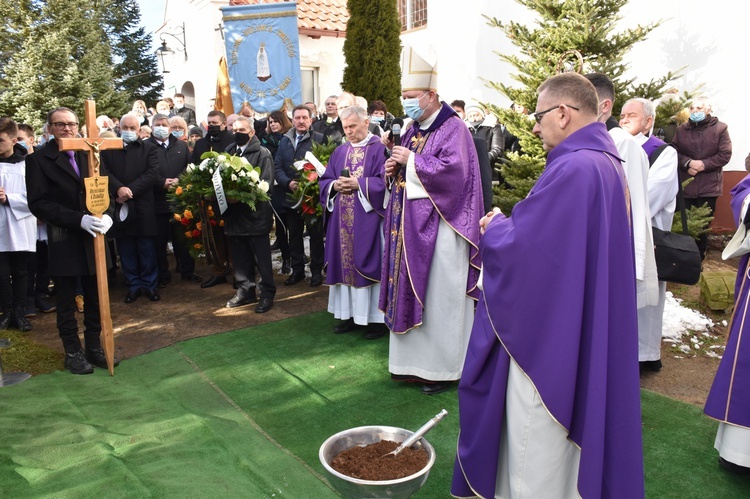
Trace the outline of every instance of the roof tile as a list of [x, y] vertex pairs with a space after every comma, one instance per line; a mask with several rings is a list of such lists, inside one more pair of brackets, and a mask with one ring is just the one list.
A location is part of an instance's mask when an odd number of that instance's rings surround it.
[[[298, 18], [298, 28], [314, 31], [319, 31], [321, 35], [332, 34], [338, 32], [344, 33], [349, 18], [349, 14], [346, 8], [346, 0], [298, 0], [297, 4]], [[229, 0], [229, 6], [246, 5], [251, 5], [263, 3], [279, 3], [291, 0]]]

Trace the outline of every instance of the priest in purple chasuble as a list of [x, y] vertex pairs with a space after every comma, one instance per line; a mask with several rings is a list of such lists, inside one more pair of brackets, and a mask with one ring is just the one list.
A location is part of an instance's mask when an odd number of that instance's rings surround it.
[[[340, 116], [347, 142], [335, 149], [329, 160], [326, 170], [320, 181], [320, 200], [324, 210], [324, 222], [326, 229], [325, 251], [326, 285], [330, 286], [329, 293], [328, 311], [346, 322], [334, 328], [334, 332], [349, 332], [356, 326], [370, 326], [367, 337], [373, 339], [384, 335], [383, 315], [378, 308], [382, 260], [384, 179], [385, 146], [368, 129], [369, 121], [366, 110], [353, 106], [342, 110]], [[348, 170], [348, 175], [341, 175], [344, 170]]]
[[496, 208], [482, 219], [480, 298], [459, 389], [460, 429], [451, 495], [458, 497], [643, 498], [644, 492], [634, 254], [624, 173], [615, 145], [604, 124], [596, 122], [598, 103], [595, 88], [578, 73], [561, 73], [539, 86], [535, 130], [548, 154], [546, 168], [527, 197], [517, 204], [508, 218]]
[[[750, 254], [744, 254], [740, 259], [735, 289], [735, 305], [730, 326], [728, 341], [705, 405], [704, 412], [710, 417], [720, 422], [714, 446], [719, 451], [720, 463], [726, 469], [740, 473], [750, 473], [750, 327], [748, 319], [748, 306], [750, 298]], [[743, 212], [743, 203], [750, 194], [750, 174], [733, 188], [731, 205], [735, 219], [741, 227], [747, 214]]]
[[392, 332], [389, 345], [389, 369], [394, 379], [423, 383], [422, 392], [430, 395], [444, 391], [461, 377], [474, 311], [479, 271], [479, 220], [483, 212], [483, 200], [477, 154], [470, 132], [452, 108], [440, 100], [436, 90], [437, 69], [408, 46], [404, 51], [404, 65], [402, 71], [402, 94], [405, 112], [413, 120], [401, 137], [401, 146], [394, 144], [392, 134], [383, 138], [392, 152], [385, 164], [390, 196], [385, 217], [385, 242], [380, 307], [385, 312], [385, 323]]

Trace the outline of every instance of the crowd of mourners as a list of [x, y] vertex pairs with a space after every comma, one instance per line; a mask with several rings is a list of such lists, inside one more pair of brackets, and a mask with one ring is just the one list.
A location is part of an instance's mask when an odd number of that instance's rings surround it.
[[[415, 384], [425, 395], [436, 395], [459, 384], [461, 431], [452, 494], [512, 497], [508, 485], [520, 480], [530, 497], [602, 496], [643, 497], [638, 373], [662, 370], [660, 345], [666, 286], [656, 274], [652, 227], [671, 230], [679, 183], [691, 178], [683, 191], [686, 205], [707, 205], [712, 213], [722, 192], [722, 169], [733, 153], [726, 125], [713, 116], [708, 97], [694, 98], [686, 122], [676, 124], [666, 142], [654, 132], [655, 102], [641, 98], [630, 99], [616, 113], [614, 85], [608, 75], [565, 73], [551, 77], [539, 87], [535, 113], [514, 104], [513, 110], [528, 116], [547, 153], [547, 166], [527, 198], [517, 204], [511, 216], [492, 206], [492, 185], [502, 181], [497, 169], [514, 154], [523, 154], [519, 141], [482, 106], [441, 100], [437, 91], [437, 70], [413, 51], [402, 71], [402, 117], [393, 116], [382, 101], [371, 102], [346, 92], [326, 98], [321, 113], [315, 103], [288, 105], [261, 117], [246, 102], [235, 115], [213, 109], [200, 123], [181, 93], [150, 106], [140, 100], [120, 119], [101, 115], [95, 120], [101, 137], [121, 137], [125, 147], [97, 151], [112, 201], [101, 217], [86, 210], [83, 179], [91, 175], [87, 152], [62, 148], [60, 140], [88, 136], [78, 116], [68, 107], [50, 110], [41, 133], [8, 117], [0, 118], [0, 327], [30, 331], [35, 314], [55, 312], [68, 370], [77, 375], [108, 367], [102, 347], [93, 240], [106, 238], [111, 281], [120, 269], [127, 291], [125, 303], [143, 299], [161, 301], [160, 290], [177, 278], [204, 288], [232, 282], [234, 292], [224, 306], [232, 308], [254, 305], [254, 313], [266, 313], [274, 307], [276, 270], [285, 276], [283, 285], [329, 286], [328, 310], [337, 320], [336, 335], [361, 329], [368, 340], [388, 336], [390, 377]], [[180, 187], [180, 175], [210, 150], [243, 157], [269, 186], [270, 199], [252, 207], [230, 199], [219, 224], [210, 224], [210, 275], [200, 275], [168, 194]], [[336, 145], [319, 180], [321, 217], [305, 217], [293, 195], [301, 186], [299, 164], [316, 143]], [[730, 433], [738, 424], [715, 413], [725, 424], [716, 440], [725, 467], [750, 465], [749, 458], [722, 449], [742, 437]], [[207, 212], [220, 212], [214, 196], [203, 200]], [[83, 313], [83, 343], [75, 313]], [[538, 417], [531, 432], [523, 421]], [[698, 244], [705, 257], [706, 236]]]

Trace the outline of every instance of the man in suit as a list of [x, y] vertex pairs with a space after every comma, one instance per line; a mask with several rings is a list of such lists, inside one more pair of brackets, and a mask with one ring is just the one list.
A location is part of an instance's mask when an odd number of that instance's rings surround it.
[[[93, 372], [92, 365], [106, 369], [107, 363], [100, 341], [101, 327], [94, 256], [93, 237], [104, 237], [112, 223], [113, 206], [99, 219], [86, 211], [83, 178], [89, 175], [88, 156], [83, 152], [64, 152], [59, 150], [58, 140], [62, 138], [75, 138], [78, 131], [78, 120], [72, 109], [61, 107], [50, 112], [47, 118], [49, 130], [54, 138], [38, 151], [27, 157], [27, 169], [26, 176], [29, 207], [34, 215], [48, 223], [49, 271], [54, 280], [57, 298], [57, 326], [65, 351], [65, 368], [74, 374], [88, 374]], [[84, 312], [84, 331], [85, 351], [82, 347], [78, 334], [78, 325], [75, 315], [76, 277], [81, 279], [86, 306]], [[106, 176], [106, 169], [103, 165], [99, 173]]]
[[[208, 112], [207, 119], [208, 128], [206, 135], [195, 143], [191, 159], [191, 163], [196, 165], [200, 164], [202, 154], [209, 151], [223, 152], [234, 143], [232, 132], [227, 129], [227, 119], [224, 113], [217, 110]], [[214, 251], [207, 251], [207, 257], [211, 267], [212, 276], [201, 284], [201, 288], [207, 288], [227, 282], [226, 276], [228, 269], [229, 256], [223, 228], [217, 225], [211, 228], [215, 245]], [[214, 200], [213, 205], [213, 212], [219, 213], [218, 205]]]
[[187, 166], [190, 158], [190, 154], [187, 142], [178, 139], [171, 135], [170, 130], [169, 117], [163, 114], [156, 114], [153, 119], [153, 132], [151, 137], [145, 141], [156, 146], [158, 154], [158, 172], [159, 180], [154, 187], [154, 201], [157, 230], [156, 248], [157, 252], [158, 278], [158, 287], [164, 287], [172, 280], [167, 255], [167, 242], [172, 241], [177, 267], [184, 281], [199, 282], [203, 280], [194, 273], [195, 267], [195, 262], [188, 250], [185, 240], [180, 234], [181, 226], [174, 221], [172, 208], [167, 200], [167, 192], [178, 185], [179, 175], [183, 173]]
[[122, 150], [104, 150], [100, 156], [109, 173], [109, 189], [116, 202], [116, 222], [114, 234], [128, 291], [124, 302], [132, 303], [144, 292], [150, 301], [160, 301], [160, 296], [157, 289], [158, 281], [158, 273], [156, 249], [156, 221], [154, 217], [154, 188], [158, 180], [158, 154], [156, 146], [137, 137], [138, 125], [138, 117], [132, 114], [127, 114], [120, 119], [121, 134], [125, 144]]
[[197, 125], [195, 111], [185, 105], [185, 97], [183, 93], [178, 93], [173, 96], [174, 107], [174, 111], [175, 115], [182, 117], [187, 122], [188, 126], [192, 126]]
[[[280, 141], [275, 158], [275, 178], [278, 187], [285, 195], [282, 205], [282, 214], [285, 212], [288, 228], [292, 273], [284, 284], [290, 286], [305, 279], [304, 265], [305, 267], [303, 235], [305, 224], [298, 209], [292, 209], [293, 205], [287, 194], [295, 192], [298, 187], [298, 173], [294, 166], [294, 162], [303, 159], [306, 153], [312, 150], [312, 142], [322, 143], [324, 139], [322, 134], [311, 130], [311, 114], [309, 108], [299, 105], [293, 109], [293, 128], [288, 131]], [[308, 224], [308, 233], [310, 237], [310, 255], [311, 287], [316, 287], [322, 285], [322, 271], [324, 260], [324, 252], [322, 222], [320, 220], [313, 224]]]
[[[225, 222], [224, 232], [230, 241], [230, 247], [233, 257], [234, 278], [238, 287], [235, 296], [227, 302], [226, 307], [231, 308], [257, 302], [256, 291], [255, 272], [257, 268], [261, 279], [257, 287], [260, 289], [260, 301], [255, 309], [255, 313], [264, 313], [271, 309], [276, 290], [272, 265], [269, 234], [272, 226], [272, 213], [270, 201], [257, 203], [255, 211], [244, 203], [229, 200], [229, 206], [222, 216]], [[252, 166], [261, 168], [260, 178], [268, 183], [270, 189], [273, 183], [274, 165], [272, 156], [255, 135], [252, 119], [240, 115], [234, 122], [234, 144], [226, 148], [229, 154], [244, 157]]]

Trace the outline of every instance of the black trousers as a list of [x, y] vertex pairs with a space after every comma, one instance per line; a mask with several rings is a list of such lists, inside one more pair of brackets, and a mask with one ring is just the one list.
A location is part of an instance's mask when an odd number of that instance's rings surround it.
[[36, 241], [36, 253], [29, 253], [28, 265], [27, 294], [28, 298], [34, 298], [37, 293], [49, 293], [50, 277], [48, 271], [48, 246], [47, 241]]
[[11, 309], [23, 309], [26, 299], [28, 273], [27, 266], [28, 259], [32, 252], [18, 251], [13, 252], [0, 252], [0, 309], [4, 314], [10, 312]]
[[[82, 349], [78, 333], [78, 324], [75, 314], [76, 276], [53, 276], [57, 293], [56, 301], [57, 307], [57, 323], [58, 331], [66, 353], [74, 353]], [[85, 302], [84, 313], [84, 339], [86, 349], [94, 349], [101, 346], [100, 338], [101, 326], [99, 307], [99, 299], [97, 289], [97, 280], [95, 275], [79, 276]]]
[[228, 237], [230, 244], [230, 250], [233, 257], [233, 263], [234, 277], [240, 289], [249, 292], [255, 285], [255, 274], [257, 269], [261, 279], [257, 286], [260, 291], [260, 297], [274, 298], [276, 291], [271, 258], [270, 240], [268, 235], [260, 235], [256, 236], [232, 236]]
[[[303, 272], [305, 264], [304, 257], [304, 245], [303, 236], [305, 224], [299, 212], [295, 210], [289, 210], [286, 215], [289, 240], [291, 263], [293, 273]], [[310, 273], [317, 274], [322, 272], [324, 261], [324, 235], [322, 225], [322, 221], [318, 220], [315, 224], [307, 224], [307, 228], [310, 239]]]
[[[686, 211], [692, 206], [697, 207], [706, 204], [710, 209], [711, 216], [713, 216], [715, 212], [717, 197], [700, 197], [696, 198], [684, 198]], [[698, 239], [697, 243], [701, 256], [701, 260], [705, 259], [705, 255], [708, 243], [708, 234], [704, 233]]]
[[182, 275], [189, 275], [195, 272], [195, 262], [188, 250], [185, 240], [179, 233], [182, 229], [181, 225], [175, 222], [171, 213], [164, 214], [156, 214], [157, 228], [157, 236], [156, 240], [157, 250], [157, 254], [158, 276], [160, 281], [169, 280], [171, 277], [167, 252], [167, 244], [171, 239], [173, 246], [173, 250], [176, 263], [176, 270]]

